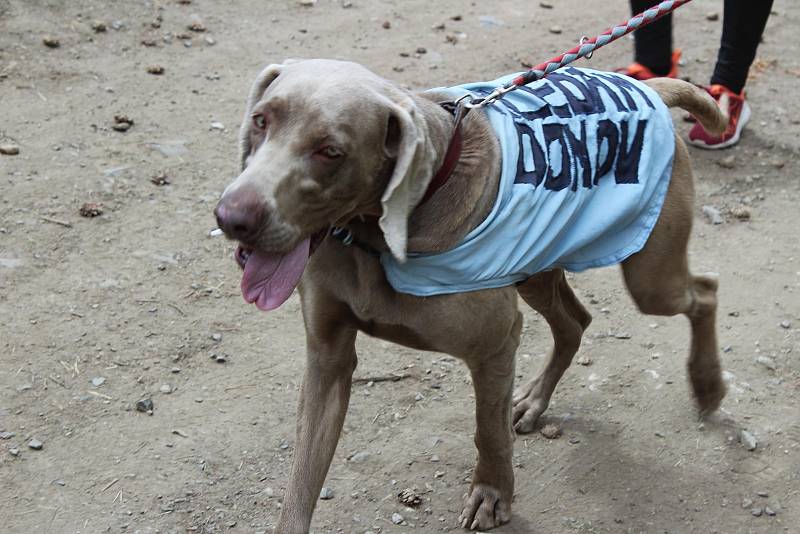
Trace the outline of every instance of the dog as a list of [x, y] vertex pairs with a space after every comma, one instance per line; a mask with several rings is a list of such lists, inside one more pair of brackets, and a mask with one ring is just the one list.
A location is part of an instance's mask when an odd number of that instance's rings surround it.
[[[448, 105], [459, 94], [485, 95], [487, 84], [412, 93], [352, 62], [305, 60], [269, 65], [257, 76], [249, 95], [240, 135], [240, 175], [226, 188], [214, 212], [226, 237], [240, 242], [234, 256], [243, 270], [241, 286], [245, 300], [266, 311], [278, 307], [298, 287], [306, 330], [307, 356], [297, 415], [296, 453], [277, 528], [278, 533], [306, 533], [344, 423], [356, 361], [355, 341], [358, 331], [416, 349], [446, 353], [462, 359], [469, 368], [475, 390], [477, 462], [459, 523], [465, 528], [486, 530], [510, 521], [514, 483], [512, 464], [513, 432], [530, 432], [546, 408], [557, 383], [571, 361], [592, 318], [568, 285], [563, 271], [619, 262], [629, 294], [642, 313], [667, 316], [685, 314], [692, 329], [687, 375], [698, 407], [702, 413], [716, 410], [725, 394], [716, 339], [716, 278], [690, 274], [686, 251], [693, 218], [693, 181], [686, 144], [674, 134], [666, 107], [678, 106], [693, 114], [710, 132], [722, 131], [727, 120], [708, 94], [686, 82], [664, 78], [642, 83], [579, 69], [524, 90], [542, 106], [523, 109], [510, 97], [469, 112], [457, 126]], [[474, 279], [449, 282], [438, 275], [456, 260], [450, 276], [461, 276], [459, 258], [447, 255], [472, 243], [475, 231], [494, 219], [507, 186], [566, 199], [546, 221], [536, 240], [549, 238], [548, 250], [570, 241], [569, 250], [541, 265], [538, 252], [504, 273], [479, 272]], [[649, 205], [649, 220], [641, 212], [636, 244], [614, 249], [614, 239], [630, 230], [608, 204], [601, 211], [612, 217], [611, 227], [587, 238], [568, 237], [573, 224], [584, 224], [569, 195], [579, 196], [589, 212], [598, 208], [593, 195], [641, 189], [645, 183], [661, 189], [640, 202]], [[522, 325], [518, 296], [547, 320], [555, 342], [541, 375], [513, 391], [515, 356]], [[512, 185], [503, 184], [509, 163], [502, 160], [517, 143], [517, 174]], [[500, 114], [518, 131], [516, 141], [496, 133]], [[558, 217], [561, 209], [573, 210], [565, 220]], [[511, 257], [504, 250], [487, 256]]]

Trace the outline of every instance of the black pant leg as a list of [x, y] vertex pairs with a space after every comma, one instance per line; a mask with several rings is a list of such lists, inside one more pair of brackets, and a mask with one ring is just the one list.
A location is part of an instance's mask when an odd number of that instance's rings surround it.
[[[668, 74], [672, 66], [671, 56], [672, 52], [672, 15], [670, 14], [634, 32], [635, 52], [635, 60], [648, 68], [658, 75], [664, 75]], [[661, 2], [657, 0], [630, 0], [631, 10], [635, 15]]]
[[711, 80], [711, 84], [720, 84], [737, 93], [741, 92], [745, 85], [749, 69], [755, 57], [756, 51], [772, 7], [773, 0], [725, 0], [724, 7], [722, 38], [717, 60]]

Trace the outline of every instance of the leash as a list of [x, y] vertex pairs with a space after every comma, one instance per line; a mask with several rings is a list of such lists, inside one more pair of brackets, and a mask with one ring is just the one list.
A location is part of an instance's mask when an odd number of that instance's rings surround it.
[[[468, 108], [479, 108], [496, 101], [506, 94], [523, 86], [539, 80], [556, 70], [583, 57], [590, 59], [594, 51], [626, 35], [663, 17], [692, 0], [666, 0], [634, 16], [627, 21], [611, 28], [593, 38], [582, 37], [577, 46], [562, 54], [535, 66], [506, 84], [496, 88], [487, 96], [483, 98], [472, 98], [463, 104]], [[457, 105], [462, 100], [472, 95], [466, 95], [456, 101]]]

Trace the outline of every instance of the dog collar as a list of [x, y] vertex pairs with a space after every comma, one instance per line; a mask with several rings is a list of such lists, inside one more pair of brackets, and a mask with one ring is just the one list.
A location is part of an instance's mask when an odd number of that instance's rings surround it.
[[[432, 179], [419, 204], [422, 205], [432, 197], [434, 193], [447, 183], [460, 158], [463, 145], [463, 138], [460, 124], [470, 108], [465, 107], [460, 100], [456, 102], [439, 102], [441, 106], [450, 113], [454, 115], [454, 129], [442, 165]], [[367, 244], [355, 239], [351, 230], [345, 226], [341, 227], [331, 226], [326, 234], [336, 239], [346, 246], [356, 246], [372, 256], [380, 257], [380, 251]]]
[[461, 122], [466, 115], [470, 108], [465, 107], [461, 102], [441, 102], [440, 105], [449, 112], [454, 115], [454, 129], [442, 165], [432, 179], [426, 191], [419, 204], [423, 204], [429, 200], [434, 194], [438, 190], [447, 183], [460, 158], [463, 145], [463, 138], [461, 128]]

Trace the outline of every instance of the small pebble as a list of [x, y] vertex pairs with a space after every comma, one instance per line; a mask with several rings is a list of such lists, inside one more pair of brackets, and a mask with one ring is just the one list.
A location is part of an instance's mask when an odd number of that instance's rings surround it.
[[216, 342], [220, 342], [221, 341], [223, 337], [221, 333], [216, 333], [216, 332], [211, 334], [211, 339]]
[[368, 451], [360, 451], [353, 454], [349, 457], [349, 461], [353, 463], [362, 463], [369, 459], [371, 455]]
[[739, 440], [742, 444], [747, 450], [752, 451], [756, 449], [758, 445], [758, 441], [753, 434], [746, 430], [739, 430]]
[[9, 453], [13, 456], [15, 456], [15, 457], [19, 455], [19, 449], [15, 447], [9, 449]]
[[33, 437], [28, 443], [28, 447], [33, 450], [41, 450], [43, 447], [43, 443], [37, 439]]
[[764, 512], [769, 516], [775, 516], [777, 512], [768, 506], [764, 508]]
[[413, 507], [419, 506], [422, 502], [421, 496], [416, 492], [409, 488], [407, 488], [398, 493], [398, 499], [402, 504], [406, 506]]
[[136, 401], [136, 410], [140, 412], [144, 412], [152, 415], [154, 408], [154, 404], [152, 400], [147, 398]]
[[753, 505], [753, 500], [748, 498], [743, 498], [742, 503], [742, 508], [745, 509], [751, 508]]
[[227, 359], [227, 357], [226, 356], [222, 354], [217, 354], [219, 355], [215, 355], [214, 358], [216, 362], [222, 364], [222, 363], [226, 363]]
[[758, 491], [756, 494], [757, 496], [766, 498], [769, 497], [769, 493], [766, 491]]
[[391, 515], [391, 520], [393, 524], [399, 525], [403, 523], [404, 519], [402, 515], [396, 512]]
[[174, 391], [173, 387], [169, 384], [164, 384], [160, 386], [160, 392], [164, 394], [170, 394]]
[[151, 177], [150, 181], [155, 185], [160, 186], [168, 185], [171, 183], [168, 177], [164, 171], [161, 171], [155, 175]]
[[210, 128], [216, 130], [224, 130], [224, 124], [220, 122], [216, 121], [210, 124]]
[[10, 431], [3, 431], [1, 432], [0, 433], [0, 439], [1, 439], [5, 440], [10, 439], [15, 436], [15, 433]]
[[156, 75], [160, 75], [164, 74], [165, 70], [163, 66], [159, 65], [149, 65], [146, 70], [150, 74]]
[[783, 320], [780, 324], [780, 327], [784, 329], [788, 329], [791, 327], [791, 323], [787, 320]]
[[770, 370], [776, 370], [777, 366], [773, 358], [766, 356], [761, 355], [756, 358], [756, 362]]
[[83, 217], [92, 218], [99, 216], [103, 213], [103, 208], [101, 204], [92, 202], [87, 202], [82, 205], [79, 210], [79, 214]]
[[106, 381], [105, 377], [95, 377], [91, 379], [91, 382], [94, 387], [98, 387], [102, 386], [105, 382]]
[[196, 14], [192, 14], [189, 18], [189, 23], [187, 27], [190, 30], [196, 32], [205, 32], [207, 28], [204, 24], [201, 17]]
[[582, 355], [577, 358], [576, 362], [580, 365], [584, 366], [588, 366], [592, 364], [593, 360], [588, 356], [586, 355]]
[[736, 160], [734, 155], [730, 155], [721, 159], [716, 162], [718, 166], [727, 169], [733, 169], [736, 165]]
[[556, 425], [551, 423], [545, 425], [541, 428], [540, 432], [545, 438], [550, 439], [556, 439], [561, 436], [562, 432], [561, 428]]
[[114, 121], [112, 125], [112, 129], [116, 131], [124, 132], [131, 128], [134, 124], [134, 121], [125, 114], [118, 114], [114, 116]]
[[549, 2], [540, 2], [539, 5], [542, 8], [547, 9], [551, 9], [553, 8], [553, 4]]
[[562, 33], [562, 29], [560, 26], [556, 25], [549, 27], [549, 32], [553, 34], [560, 34]]
[[384, 21], [382, 24], [383, 29], [390, 29], [391, 27], [391, 22], [387, 20], [388, 21]]
[[216, 44], [216, 40], [210, 36], [206, 36], [204, 37], [204, 41], [208, 46], [212, 46]]
[[752, 515], [756, 517], [760, 517], [762, 515], [763, 511], [760, 507], [755, 507], [750, 510], [750, 511]]
[[107, 31], [107, 26], [105, 22], [97, 20], [96, 20], [92, 22], [91, 26], [92, 30], [96, 32], [97, 33], [103, 33]]
[[708, 205], [704, 205], [702, 208], [702, 212], [711, 223], [715, 225], [722, 224], [723, 220], [718, 209], [712, 206]]
[[733, 217], [739, 220], [745, 221], [751, 219], [751, 211], [749, 207], [745, 206], [738, 206], [731, 208], [730, 212]]
[[706, 15], [706, 20], [711, 21], [717, 21], [719, 18], [719, 14], [716, 12], [711, 12]]
[[323, 487], [321, 490], [319, 499], [324, 500], [329, 500], [334, 498], [334, 493], [332, 489], [328, 487]]
[[44, 45], [50, 48], [56, 48], [60, 47], [60, 43], [59, 39], [56, 38], [51, 36], [45, 36], [42, 41]]
[[15, 144], [6, 143], [4, 144], [0, 144], [0, 154], [7, 155], [19, 155], [19, 146]]
[[61, 486], [65, 486], [65, 481], [61, 480], [62, 479], [58, 479], [53, 481], [53, 484]]

